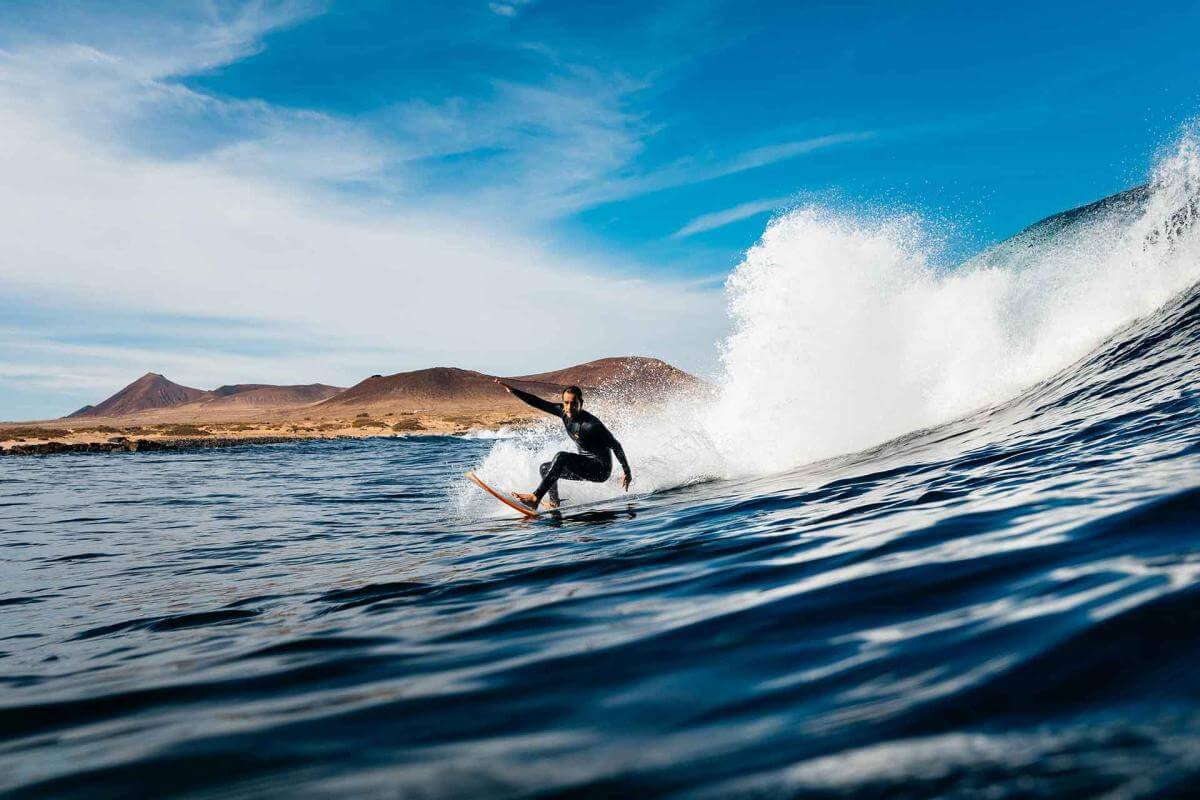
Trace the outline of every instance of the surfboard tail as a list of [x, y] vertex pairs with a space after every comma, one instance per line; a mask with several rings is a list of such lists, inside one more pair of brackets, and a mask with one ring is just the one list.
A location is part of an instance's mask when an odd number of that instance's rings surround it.
[[485, 482], [472, 471], [469, 471], [464, 474], [486, 492], [504, 504], [528, 518], [534, 518], [539, 516], [539, 512], [513, 499], [508, 498]]

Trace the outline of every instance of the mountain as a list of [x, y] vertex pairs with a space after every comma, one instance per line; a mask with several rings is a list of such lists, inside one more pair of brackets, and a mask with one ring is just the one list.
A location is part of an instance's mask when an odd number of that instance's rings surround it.
[[302, 406], [322, 401], [342, 392], [343, 388], [318, 383], [303, 385], [282, 385], [250, 384], [228, 385], [217, 388], [199, 401], [209, 408], [220, 408], [242, 406], [262, 408]]
[[[494, 383], [496, 376], [475, 371], [449, 367], [438, 367], [384, 376], [376, 375], [313, 407], [314, 414], [385, 410], [396, 411], [467, 410], [528, 411], [527, 407]], [[501, 378], [516, 387], [548, 397], [558, 394], [566, 385], [579, 385], [589, 397], [594, 393], [621, 398], [642, 396], [649, 392], [701, 386], [699, 379], [658, 359], [638, 357], [619, 357], [602, 359], [549, 372]]]
[[148, 373], [97, 405], [85, 406], [66, 418], [108, 418], [167, 414], [172, 418], [199, 419], [223, 412], [264, 411], [297, 408], [327, 399], [342, 391], [340, 387], [317, 384], [286, 386], [259, 384], [226, 385], [214, 390], [201, 390], [176, 384], [158, 373]]
[[[213, 390], [202, 390], [175, 384], [158, 373], [149, 373], [102, 402], [82, 408], [67, 418], [102, 419], [139, 424], [175, 422], [225, 422], [243, 420], [265, 420], [343, 418], [366, 412], [372, 414], [426, 412], [460, 415], [465, 413], [528, 414], [530, 409], [493, 382], [497, 376], [454, 367], [437, 367], [384, 376], [374, 375], [347, 389], [321, 384], [295, 385], [242, 384], [222, 386]], [[508, 383], [550, 399], [568, 385], [582, 386], [588, 399], [609, 397], [624, 400], [651, 398], [665, 390], [688, 389], [704, 386], [700, 380], [656, 358], [621, 357], [601, 359], [553, 371], [503, 378]]]
[[204, 391], [174, 383], [160, 374], [149, 372], [105, 400], [93, 406], [85, 406], [68, 417], [110, 417], [123, 416], [149, 410], [168, 408], [197, 400], [205, 395]]
[[493, 383], [493, 376], [469, 370], [449, 367], [437, 367], [385, 376], [379, 375], [372, 376], [319, 404], [313, 410], [319, 413], [353, 408], [358, 409], [392, 404], [399, 410], [411, 410], [445, 406], [474, 407], [483, 402], [494, 403], [508, 397], [507, 393]]
[[683, 387], [696, 387], [703, 384], [699, 379], [659, 359], [642, 357], [623, 357], [619, 358], [605, 358], [554, 371], [510, 378], [510, 381], [543, 384], [558, 387], [573, 385], [618, 395], [641, 393], [648, 389], [673, 389]]

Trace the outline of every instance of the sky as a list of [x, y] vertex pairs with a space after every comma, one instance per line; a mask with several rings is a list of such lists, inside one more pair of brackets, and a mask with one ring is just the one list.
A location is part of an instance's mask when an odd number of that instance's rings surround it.
[[870, 213], [915, 213], [946, 238], [949, 258], [964, 257], [1049, 215], [1143, 182], [1156, 155], [1200, 109], [1200, 4], [877, 2], [563, 2], [559, 0], [448, 0], [441, 2], [28, 2], [7, 0], [0, 13], [0, 419], [49, 418], [98, 401], [149, 370], [200, 389], [241, 382], [352, 384], [369, 375], [447, 364], [499, 374], [529, 374], [608, 355], [652, 355], [705, 375], [718, 369], [717, 345], [728, 331], [722, 282], [774, 215], [807, 202]]

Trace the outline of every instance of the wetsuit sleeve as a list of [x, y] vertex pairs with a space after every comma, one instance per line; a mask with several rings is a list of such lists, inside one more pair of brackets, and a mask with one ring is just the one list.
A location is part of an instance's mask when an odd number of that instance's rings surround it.
[[623, 470], [626, 476], [631, 476], [631, 471], [624, 451], [622, 446], [612, 433], [605, 428], [604, 431], [607, 437], [609, 446], [615, 455]]
[[561, 417], [563, 410], [561, 403], [552, 403], [534, 395], [505, 384], [516, 397], [531, 406], [541, 411]]

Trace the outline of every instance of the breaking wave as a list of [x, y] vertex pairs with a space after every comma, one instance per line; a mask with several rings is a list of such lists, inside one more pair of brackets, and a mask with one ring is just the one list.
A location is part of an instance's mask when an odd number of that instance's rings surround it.
[[[938, 233], [914, 216], [863, 218], [815, 206], [799, 207], [774, 219], [728, 280], [726, 288], [732, 332], [720, 348], [722, 370], [712, 394], [634, 408], [601, 400], [591, 405], [621, 439], [634, 465], [639, 494], [700, 481], [777, 473], [813, 461], [870, 447], [912, 431], [932, 427], [1011, 399], [1083, 358], [1116, 332], [1151, 313], [1200, 279], [1200, 237], [1194, 225], [1200, 194], [1200, 139], [1190, 130], [1159, 161], [1147, 185], [1045, 220], [953, 268], [938, 267]], [[479, 473], [501, 485], [527, 486], [537, 482], [537, 465], [563, 446], [559, 424], [551, 421], [498, 443], [480, 465]], [[616, 480], [604, 485], [569, 484], [574, 497], [585, 502], [616, 496]], [[467, 511], [491, 511], [488, 500], [464, 491], [458, 502]]]

